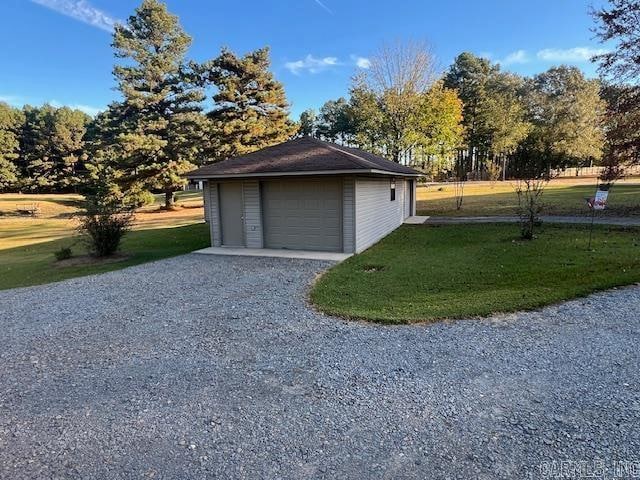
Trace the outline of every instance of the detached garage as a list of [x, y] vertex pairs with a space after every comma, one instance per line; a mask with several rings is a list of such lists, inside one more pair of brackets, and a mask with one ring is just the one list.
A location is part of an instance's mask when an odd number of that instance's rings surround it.
[[192, 180], [204, 181], [205, 216], [210, 225], [213, 246], [306, 250], [352, 253], [362, 251], [401, 225], [406, 218], [415, 214], [415, 183], [419, 173], [412, 169], [360, 150], [305, 137], [211, 165], [205, 166], [187, 175]]

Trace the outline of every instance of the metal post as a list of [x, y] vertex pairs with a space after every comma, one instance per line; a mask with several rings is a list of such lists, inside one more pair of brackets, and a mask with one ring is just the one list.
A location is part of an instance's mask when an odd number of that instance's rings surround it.
[[592, 212], [590, 230], [588, 248], [588, 250], [591, 250], [592, 236], [594, 224], [595, 210], [595, 209], [592, 205]]

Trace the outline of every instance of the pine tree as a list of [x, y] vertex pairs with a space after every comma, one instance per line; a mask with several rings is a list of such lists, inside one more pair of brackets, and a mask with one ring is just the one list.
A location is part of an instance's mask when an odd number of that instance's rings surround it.
[[309, 137], [315, 137], [317, 133], [317, 116], [315, 110], [311, 109], [307, 109], [301, 113], [299, 121], [299, 125], [298, 134], [302, 137], [306, 136]]
[[54, 115], [54, 128], [52, 140], [54, 156], [56, 157], [57, 175], [56, 187], [57, 191], [67, 191], [75, 189], [80, 179], [80, 171], [86, 158], [84, 147], [85, 134], [91, 119], [88, 115], [81, 111], [66, 107], [62, 107], [57, 109]]
[[128, 20], [126, 25], [116, 25], [113, 44], [118, 58], [126, 60], [113, 71], [124, 100], [116, 111], [121, 131], [117, 134], [119, 181], [123, 190], [146, 188], [162, 190], [165, 194], [165, 208], [171, 207], [174, 202], [174, 192], [187, 182], [182, 175], [193, 169], [199, 158], [203, 127], [200, 103], [204, 98], [204, 92], [195, 85], [186, 65], [185, 56], [192, 39], [182, 30], [177, 17], [168, 12], [165, 4], [156, 0], [144, 0], [141, 5]]
[[49, 105], [44, 105], [40, 107], [24, 106], [25, 123], [21, 139], [21, 165], [25, 179], [25, 185], [29, 190], [38, 192], [53, 191], [57, 182], [55, 164], [50, 140], [53, 136], [55, 108]]
[[295, 134], [296, 126], [288, 117], [288, 104], [282, 84], [275, 80], [270, 70], [269, 48], [263, 48], [239, 57], [229, 50], [223, 49], [220, 56], [203, 66], [203, 77], [207, 84], [212, 84], [217, 88], [217, 92], [213, 97], [215, 107], [208, 115], [213, 124], [213, 133], [216, 143], [213, 147], [213, 160], [221, 160], [251, 152], [286, 140]]
[[79, 181], [78, 167], [84, 159], [84, 137], [91, 118], [84, 113], [67, 107], [57, 108], [50, 105], [45, 105], [41, 107], [32, 107], [28, 106], [24, 107], [25, 122], [21, 137], [21, 154], [20, 163], [23, 171], [25, 186], [32, 191], [43, 192], [57, 192], [74, 190]]
[[486, 113], [489, 96], [488, 88], [490, 80], [499, 70], [498, 65], [492, 65], [490, 61], [468, 52], [464, 52], [457, 57], [444, 78], [445, 87], [455, 89], [464, 105], [463, 118], [465, 129], [465, 139], [468, 150], [468, 164], [463, 166], [463, 170], [468, 171], [478, 170], [480, 166], [476, 155], [485, 153], [491, 150], [491, 128], [487, 123], [488, 117]]
[[19, 172], [16, 161], [19, 157], [20, 145], [20, 136], [24, 121], [24, 114], [19, 110], [10, 106], [6, 103], [0, 102], [0, 192], [17, 186], [19, 178]]

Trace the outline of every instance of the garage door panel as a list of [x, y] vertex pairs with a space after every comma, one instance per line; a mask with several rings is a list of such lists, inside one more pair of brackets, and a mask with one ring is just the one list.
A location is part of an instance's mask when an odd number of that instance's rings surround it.
[[319, 180], [271, 180], [262, 183], [262, 192], [265, 248], [309, 249], [331, 251], [342, 251], [342, 182], [338, 180], [317, 179]]

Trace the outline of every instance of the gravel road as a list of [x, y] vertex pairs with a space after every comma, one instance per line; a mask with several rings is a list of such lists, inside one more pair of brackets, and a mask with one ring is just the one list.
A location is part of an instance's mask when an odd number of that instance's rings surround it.
[[534, 312], [430, 325], [392, 327], [342, 321], [317, 314], [305, 305], [306, 286], [328, 263], [304, 260], [190, 255], [40, 287], [0, 291], [0, 479], [91, 479], [95, 478], [220, 479], [360, 478], [473, 479], [581, 478], [552, 476], [555, 468], [601, 468], [613, 474], [615, 468], [640, 468], [640, 286], [616, 290]]

